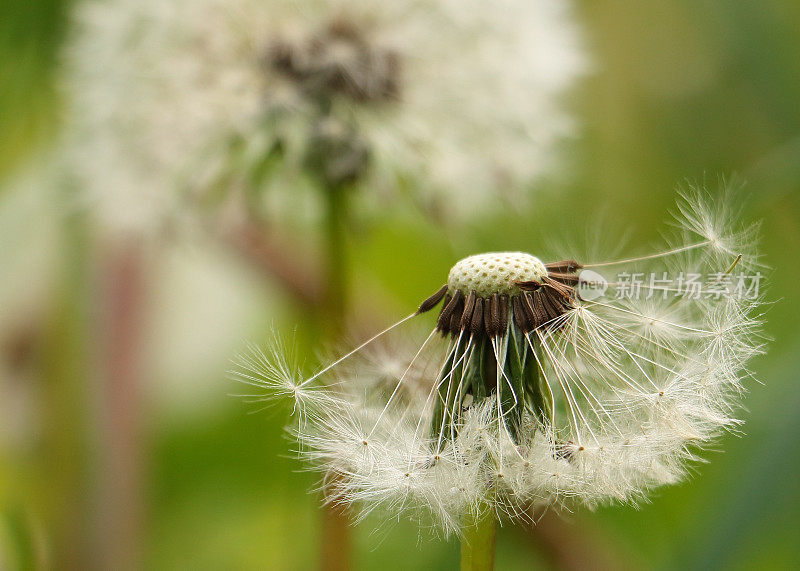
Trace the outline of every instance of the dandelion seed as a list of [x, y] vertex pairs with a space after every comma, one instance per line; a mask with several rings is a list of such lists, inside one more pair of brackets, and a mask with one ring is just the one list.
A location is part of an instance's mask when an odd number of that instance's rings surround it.
[[[741, 421], [735, 415], [748, 360], [761, 351], [759, 299], [742, 299], [730, 292], [722, 296], [648, 296], [645, 287], [641, 299], [617, 295], [619, 288], [610, 285], [604, 297], [588, 300], [580, 295], [581, 269], [619, 266], [620, 272], [637, 273], [639, 266], [665, 268], [668, 261], [713, 275], [731, 266], [727, 245], [735, 242], [714, 219], [715, 241], [696, 222], [696, 213], [709, 212], [707, 196], [698, 194], [682, 207], [687, 242], [669, 245], [660, 253], [612, 262], [582, 262], [570, 258], [546, 263], [531, 254], [519, 252], [488, 253], [467, 257], [454, 264], [444, 285], [420, 305], [418, 311], [387, 330], [439, 309], [433, 333], [399, 368], [396, 355], [388, 355], [387, 366], [396, 371], [387, 385], [383, 374], [373, 387], [380, 398], [364, 399], [348, 393], [348, 380], [360, 365], [340, 374], [351, 353], [303, 382], [327, 388], [342, 405], [323, 410], [296, 431], [303, 455], [334, 484], [336, 497], [369, 512], [376, 509], [431, 517], [445, 532], [458, 531], [485, 508], [499, 517], [524, 517], [528, 506], [572, 503], [639, 502], [652, 488], [680, 481], [698, 451], [725, 430], [736, 430]], [[354, 353], [375, 342], [374, 337]]]

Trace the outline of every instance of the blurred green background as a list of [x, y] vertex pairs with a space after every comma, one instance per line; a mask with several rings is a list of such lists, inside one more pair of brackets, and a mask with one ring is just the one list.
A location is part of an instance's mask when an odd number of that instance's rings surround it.
[[[574, 169], [569, 185], [538, 189], [531, 211], [500, 214], [457, 232], [429, 224], [412, 212], [400, 212], [356, 229], [348, 244], [355, 295], [377, 287], [390, 302], [383, 314], [369, 306], [353, 309], [371, 324], [390, 323], [434, 290], [456, 258], [479, 251], [520, 249], [536, 253], [551, 237], [587, 235], [598, 212], [633, 243], [656, 241], [681, 181], [704, 181], [715, 190], [720, 176], [736, 175], [746, 182], [746, 218], [765, 220], [763, 250], [771, 268], [767, 333], [775, 340], [754, 366], [764, 385], [751, 384], [743, 437], [727, 436], [685, 484], [659, 491], [641, 508], [611, 507], [548, 518], [540, 532], [505, 526], [498, 536], [498, 569], [575, 568], [581, 558], [593, 567], [648, 569], [787, 569], [800, 567], [800, 306], [794, 298], [800, 265], [800, 4], [795, 0], [688, 0], [636, 2], [585, 0], [576, 5], [597, 70], [575, 93], [571, 103], [583, 127], [581, 138], [564, 149]], [[298, 321], [302, 347], [313, 346], [314, 327], [302, 325], [310, 317], [275, 285], [218, 244], [169, 246], [146, 277], [147, 314], [142, 324], [147, 384], [142, 395], [143, 481], [142, 536], [133, 535], [147, 569], [308, 569], [316, 566], [317, 506], [313, 475], [298, 471], [283, 433], [285, 410], [261, 411], [227, 395], [241, 391], [224, 377], [230, 358], [246, 340], [265, 340], [272, 322], [288, 330]], [[46, 522], [53, 509], [74, 522], [74, 551], [89, 550], [101, 531], [103, 507], [93, 502], [92, 448], [98, 442], [96, 413], [80, 408], [93, 399], [92, 369], [99, 341], [90, 331], [99, 310], [94, 254], [82, 253], [87, 239], [73, 214], [62, 221], [58, 204], [30, 204], [25, 197], [8, 192], [0, 196], [0, 244], [2, 385], [0, 391], [0, 567], [63, 566], [48, 557]], [[7, 180], [53, 139], [59, 128], [59, 101], [53, 81], [69, 3], [65, 0], [4, 0], [0, 15], [0, 178]], [[459, 544], [419, 531], [411, 523], [370, 520], [357, 527], [357, 569], [445, 569], [457, 566]], [[59, 430], [60, 418], [83, 418], [83, 426]], [[298, 238], [313, 249], [315, 236]]]

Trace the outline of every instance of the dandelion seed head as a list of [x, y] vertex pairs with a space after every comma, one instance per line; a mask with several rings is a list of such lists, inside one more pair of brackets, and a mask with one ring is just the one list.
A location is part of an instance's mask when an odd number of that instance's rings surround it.
[[302, 174], [309, 169], [340, 185], [358, 179], [369, 191], [360, 200], [365, 209], [402, 196], [400, 189], [414, 189], [413, 201], [446, 219], [459, 220], [499, 202], [524, 200], [532, 183], [563, 171], [558, 143], [577, 134], [577, 125], [562, 103], [563, 96], [590, 68], [567, 0], [503, 0], [489, 4], [475, 0], [402, 0], [388, 4], [377, 0], [354, 0], [282, 2], [249, 0], [87, 1], [78, 6], [66, 51], [62, 82], [70, 112], [65, 146], [86, 202], [107, 225], [142, 232], [183, 218], [188, 208], [260, 189], [268, 215], [315, 221], [314, 195]]
[[[734, 294], [734, 289], [713, 290], [731, 260], [688, 220], [683, 243], [667, 243], [663, 252], [611, 261], [565, 260], [548, 262], [522, 252], [477, 254], [456, 262], [444, 284], [403, 321], [421, 319], [438, 307], [434, 330], [417, 351], [404, 351], [406, 368], [392, 364], [393, 373], [377, 375], [386, 381], [373, 385], [373, 398], [342, 398], [346, 404], [329, 407], [297, 429], [305, 458], [328, 479], [333, 473], [338, 501], [356, 504], [366, 513], [378, 510], [392, 515], [407, 514], [422, 521], [426, 517], [446, 533], [459, 533], [465, 516], [488, 504], [499, 518], [524, 519], [530, 506], [596, 506], [609, 503], [641, 504], [656, 487], [678, 483], [722, 432], [740, 430], [739, 403], [751, 373], [748, 360], [762, 351], [760, 295], [748, 299]], [[621, 295], [623, 281], [610, 281], [604, 296], [583, 299], [578, 274], [585, 267], [631, 274], [655, 267], [660, 277], [677, 257], [712, 276], [699, 282], [699, 297], [673, 295], [672, 288], [643, 287], [640, 297]], [[730, 244], [727, 227], [716, 223], [720, 243]], [[374, 375], [375, 368], [357, 362], [352, 369]], [[328, 366], [320, 375], [337, 378]], [[350, 370], [340, 382], [355, 376]]]
[[547, 270], [541, 260], [529, 254], [518, 252], [501, 252], [469, 256], [456, 263], [450, 271], [448, 278], [448, 290], [450, 294], [459, 289], [465, 295], [474, 290], [478, 296], [489, 297], [493, 294], [516, 294], [521, 291], [517, 284], [524, 282], [538, 282], [547, 275]]

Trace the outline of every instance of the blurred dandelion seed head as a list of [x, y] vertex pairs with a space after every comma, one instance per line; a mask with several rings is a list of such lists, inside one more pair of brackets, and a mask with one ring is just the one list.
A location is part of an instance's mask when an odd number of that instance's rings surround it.
[[[410, 188], [421, 205], [442, 209], [453, 218], [467, 216], [505, 196], [520, 199], [531, 182], [558, 171], [557, 142], [574, 134], [576, 125], [564, 108], [562, 95], [588, 68], [578, 30], [565, 0], [503, 0], [489, 4], [475, 0], [332, 1], [180, 0], [171, 2], [116, 0], [110, 2], [88, 1], [78, 7], [74, 32], [67, 48], [64, 84], [70, 105], [69, 150], [90, 203], [111, 225], [143, 229], [186, 210], [185, 203], [223, 188], [228, 191], [255, 185], [264, 191], [277, 215], [313, 212], [313, 208], [297, 207], [310, 140], [330, 126], [319, 123], [329, 118], [347, 127], [350, 147], [331, 169], [335, 178], [358, 177], [380, 201], [397, 195], [397, 187]], [[278, 158], [265, 169], [265, 156]]]
[[[679, 207], [680, 241], [668, 243], [662, 251], [619, 260], [579, 261], [570, 258], [547, 263], [519, 251], [468, 256], [454, 265], [447, 282], [412, 314], [312, 376], [275, 385], [273, 378], [285, 374], [280, 351], [261, 353], [258, 362], [244, 361], [250, 372], [243, 378], [273, 393], [283, 385], [319, 388], [304, 404], [317, 412], [295, 429], [302, 456], [323, 473], [329, 501], [355, 503], [366, 513], [380, 508], [393, 516], [404, 513], [435, 522], [445, 532], [460, 532], [463, 516], [490, 504], [499, 517], [525, 517], [531, 505], [641, 502], [653, 488], [681, 481], [699, 451], [726, 430], [738, 430], [737, 408], [747, 378], [753, 377], [747, 362], [763, 350], [760, 310], [761, 293], [743, 292], [731, 272], [730, 247], [744, 247], [755, 253], [755, 228], [711, 217], [699, 225], [697, 219], [712, 211], [713, 197], [698, 191], [685, 196]], [[439, 306], [435, 329], [416, 350], [376, 351], [369, 348], [376, 342], [387, 343], [395, 328]], [[608, 278], [604, 294], [590, 300], [581, 297], [579, 274], [585, 267]], [[652, 270], [662, 281], [644, 282], [637, 295], [631, 295], [624, 277], [643, 274]], [[703, 272], [698, 292], [676, 292], [687, 272]], [[662, 277], [672, 265], [684, 274]]]
[[344, 16], [328, 23], [323, 29], [314, 32], [308, 37], [295, 42], [278, 40], [269, 49], [267, 64], [293, 81], [312, 99], [324, 103], [339, 95], [344, 96], [358, 102], [378, 102], [396, 98], [400, 85], [400, 68], [398, 54], [391, 50], [372, 45], [366, 34]]

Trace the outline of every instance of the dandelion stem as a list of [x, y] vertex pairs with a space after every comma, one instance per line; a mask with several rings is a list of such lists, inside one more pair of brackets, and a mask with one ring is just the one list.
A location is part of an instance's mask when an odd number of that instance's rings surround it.
[[[324, 250], [326, 255], [326, 268], [325, 291], [322, 316], [325, 321], [323, 325], [329, 339], [337, 342], [343, 334], [349, 301], [345, 236], [347, 221], [347, 195], [349, 189], [342, 185], [324, 184], [320, 185], [326, 202], [326, 217]], [[321, 538], [321, 568], [333, 571], [346, 571], [352, 567], [352, 543], [349, 514], [334, 500], [323, 507]]]
[[465, 517], [464, 534], [461, 546], [461, 571], [492, 571], [494, 567], [495, 539], [496, 535], [496, 521], [494, 512], [486, 505], [482, 505], [476, 514], [470, 513]]
[[348, 189], [340, 185], [329, 185], [324, 191], [326, 203], [325, 242], [326, 266], [324, 303], [325, 309], [326, 328], [330, 336], [334, 338], [338, 337], [342, 334], [344, 327], [344, 321], [349, 303], [347, 279], [347, 262], [345, 248], [345, 230], [347, 214], [346, 196]]

